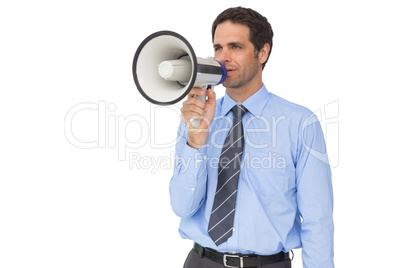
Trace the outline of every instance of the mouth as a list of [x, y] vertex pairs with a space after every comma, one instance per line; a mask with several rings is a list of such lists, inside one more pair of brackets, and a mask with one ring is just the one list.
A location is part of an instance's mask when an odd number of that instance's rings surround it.
[[231, 68], [227, 68], [227, 72], [228, 76], [232, 75], [236, 70], [236, 69]]

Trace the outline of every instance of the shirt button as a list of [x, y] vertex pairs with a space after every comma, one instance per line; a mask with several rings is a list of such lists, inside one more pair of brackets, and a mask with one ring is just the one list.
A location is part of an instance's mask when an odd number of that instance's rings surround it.
[[204, 155], [204, 159], [207, 159], [207, 157], [208, 156]]
[[191, 188], [191, 192], [192, 190], [194, 193], [195, 189], [196, 188]]
[[198, 159], [197, 158], [196, 163], [199, 163], [203, 161]]

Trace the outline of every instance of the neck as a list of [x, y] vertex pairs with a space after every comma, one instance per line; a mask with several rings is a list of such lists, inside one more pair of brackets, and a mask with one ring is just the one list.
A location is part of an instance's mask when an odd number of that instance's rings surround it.
[[226, 88], [226, 91], [229, 96], [238, 103], [242, 103], [258, 91], [263, 86], [262, 79], [261, 80], [261, 81], [256, 82], [251, 84], [251, 83], [245, 85], [241, 87], [235, 88]]

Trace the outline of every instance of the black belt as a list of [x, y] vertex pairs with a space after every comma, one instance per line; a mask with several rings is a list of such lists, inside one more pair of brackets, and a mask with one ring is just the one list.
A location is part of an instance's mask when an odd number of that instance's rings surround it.
[[248, 255], [240, 254], [231, 254], [221, 253], [217, 251], [210, 248], [206, 248], [194, 242], [194, 250], [203, 254], [207, 258], [218, 263], [222, 264], [226, 267], [234, 267], [238, 268], [249, 267], [258, 267], [259, 265], [270, 264], [282, 261], [289, 259], [289, 253], [280, 252], [274, 255], [258, 255], [252, 254]]

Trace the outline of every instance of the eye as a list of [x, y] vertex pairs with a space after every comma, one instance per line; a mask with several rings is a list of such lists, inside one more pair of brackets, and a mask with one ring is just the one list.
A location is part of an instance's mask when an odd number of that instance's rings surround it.
[[222, 47], [215, 47], [215, 52], [221, 51], [222, 49]]
[[232, 48], [236, 50], [238, 49], [242, 49], [241, 48], [240, 46], [234, 45]]

